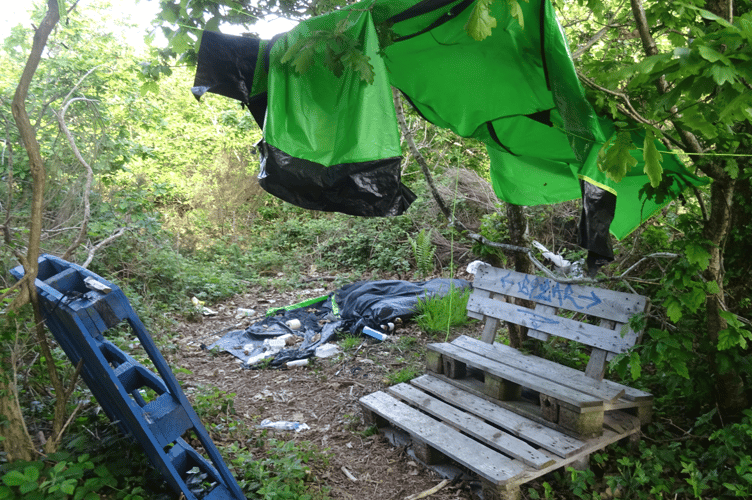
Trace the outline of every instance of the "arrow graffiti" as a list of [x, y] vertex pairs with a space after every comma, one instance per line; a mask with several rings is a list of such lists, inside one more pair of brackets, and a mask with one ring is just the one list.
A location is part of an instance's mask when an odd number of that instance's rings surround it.
[[522, 308], [518, 308], [517, 311], [522, 314], [529, 317], [530, 325], [535, 329], [539, 329], [543, 324], [553, 325], [557, 325], [561, 322], [552, 319], [548, 317], [537, 314], [527, 309]]

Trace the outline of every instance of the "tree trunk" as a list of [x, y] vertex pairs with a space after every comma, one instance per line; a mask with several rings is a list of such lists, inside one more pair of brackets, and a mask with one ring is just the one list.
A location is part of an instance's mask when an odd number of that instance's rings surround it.
[[[523, 206], [506, 203], [507, 220], [510, 237], [510, 244], [522, 247], [529, 247], [525, 233], [527, 225], [524, 215]], [[527, 337], [527, 328], [516, 324], [507, 323], [507, 328], [509, 332], [510, 341], [510, 345], [515, 348], [520, 348]], [[514, 266], [516, 271], [528, 274], [534, 270], [531, 262], [527, 255], [520, 252], [514, 252]], [[533, 306], [528, 303], [527, 307]], [[514, 299], [519, 301], [522, 299]]]
[[[715, 179], [711, 187], [710, 214], [703, 228], [703, 235], [708, 243], [706, 247], [710, 254], [709, 264], [703, 275], [704, 280], [717, 282], [718, 293], [706, 296], [706, 317], [707, 334], [713, 346], [717, 346], [720, 332], [729, 326], [720, 313], [726, 309], [724, 297], [724, 248], [731, 224], [736, 181], [727, 176]], [[729, 413], [736, 413], [748, 407], [749, 403], [745, 393], [743, 380], [736, 370], [720, 374], [716, 358], [718, 351], [713, 349], [710, 360], [712, 372], [715, 376], [715, 383], [718, 406], [722, 410]]]
[[4, 438], [0, 443], [8, 461], [22, 460], [30, 461], [35, 458], [33, 444], [28, 432], [17, 398], [17, 389], [12, 360], [4, 359], [0, 361], [3, 371], [0, 375], [0, 414], [4, 418], [0, 425], [0, 437]]
[[[39, 64], [49, 36], [59, 19], [59, 7], [58, 0], [48, 0], [48, 11], [34, 34], [32, 48], [15, 92], [11, 107], [21, 139], [29, 157], [29, 163], [33, 181], [33, 188], [29, 240], [26, 258], [22, 261], [26, 273], [29, 277], [10, 307], [16, 308], [29, 300], [33, 305], [38, 340], [45, 355], [52, 383], [58, 394], [56, 405], [56, 421], [59, 413], [58, 407], [67, 404], [63, 399], [63, 387], [57, 375], [44, 333], [43, 319], [40, 313], [34, 284], [38, 269], [38, 261], [43, 211], [43, 202], [46, 173], [35, 131], [29, 119], [26, 109], [26, 101], [30, 84]], [[0, 408], [5, 416], [10, 422], [0, 431], [6, 439], [3, 444], [9, 459], [32, 459], [34, 451], [31, 440], [18, 407], [16, 377], [3, 373], [0, 377]], [[10, 359], [11, 373], [15, 373], [15, 359]], [[7, 360], [0, 360], [4, 372], [8, 369]], [[22, 451], [25, 447], [27, 452]]]

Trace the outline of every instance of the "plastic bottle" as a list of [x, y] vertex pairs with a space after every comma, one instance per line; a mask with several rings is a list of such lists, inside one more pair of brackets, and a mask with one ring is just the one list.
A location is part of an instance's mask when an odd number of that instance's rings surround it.
[[236, 315], [236, 317], [240, 318], [241, 317], [250, 317], [255, 315], [256, 311], [252, 309], [244, 308], [237, 308]]
[[381, 341], [384, 341], [387, 337], [386, 335], [378, 331], [367, 326], [366, 325], [363, 329], [364, 334]]
[[292, 361], [286, 363], [286, 366], [289, 368], [299, 367], [308, 365], [310, 359], [306, 358], [305, 359], [301, 359]]

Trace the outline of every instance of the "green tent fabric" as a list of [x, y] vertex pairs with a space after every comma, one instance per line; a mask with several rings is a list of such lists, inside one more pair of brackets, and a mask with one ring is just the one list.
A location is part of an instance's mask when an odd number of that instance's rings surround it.
[[[400, 147], [390, 88], [396, 86], [425, 119], [465, 137], [474, 137], [486, 143], [490, 159], [490, 177], [498, 198], [519, 205], [551, 204], [583, 197], [580, 244], [597, 255], [612, 259], [609, 232], [622, 239], [663, 205], [648, 200], [639, 190], [648, 182], [639, 150], [633, 152], [639, 163], [619, 184], [612, 181], [597, 168], [597, 153], [614, 131], [613, 123], [596, 116], [579, 83], [565, 38], [549, 0], [520, 1], [525, 28], [508, 13], [506, 2], [492, 2], [489, 13], [498, 20], [491, 36], [477, 42], [464, 29], [475, 4], [475, 0], [367, 0], [304, 22], [286, 34], [267, 42], [241, 42], [204, 32], [194, 90], [198, 98], [205, 90], [238, 98], [246, 104], [263, 127], [261, 184], [269, 192], [306, 208], [341, 211], [358, 215], [394, 215], [403, 212], [415, 196], [399, 180]], [[346, 69], [339, 78], [323, 65], [324, 51], [315, 52], [315, 61], [302, 74], [282, 59], [297, 42], [346, 25], [345, 36], [356, 42], [373, 67], [374, 83], [363, 83], [358, 72]], [[674, 196], [687, 186], [702, 184], [672, 154], [663, 155], [664, 174], [672, 178]], [[393, 29], [393, 43], [380, 48], [378, 30]]]

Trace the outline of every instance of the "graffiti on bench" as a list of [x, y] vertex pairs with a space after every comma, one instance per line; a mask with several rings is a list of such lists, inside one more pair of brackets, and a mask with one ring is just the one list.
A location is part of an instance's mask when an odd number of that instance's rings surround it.
[[561, 307], [568, 301], [576, 310], [587, 310], [602, 303], [602, 299], [592, 290], [589, 295], [583, 295], [576, 292], [570, 284], [561, 284], [545, 278], [524, 275], [524, 279], [515, 282], [513, 274], [510, 272], [505, 275], [500, 277], [499, 281], [502, 287], [507, 288], [516, 285], [519, 293], [529, 300], [548, 303], [552, 305]]

